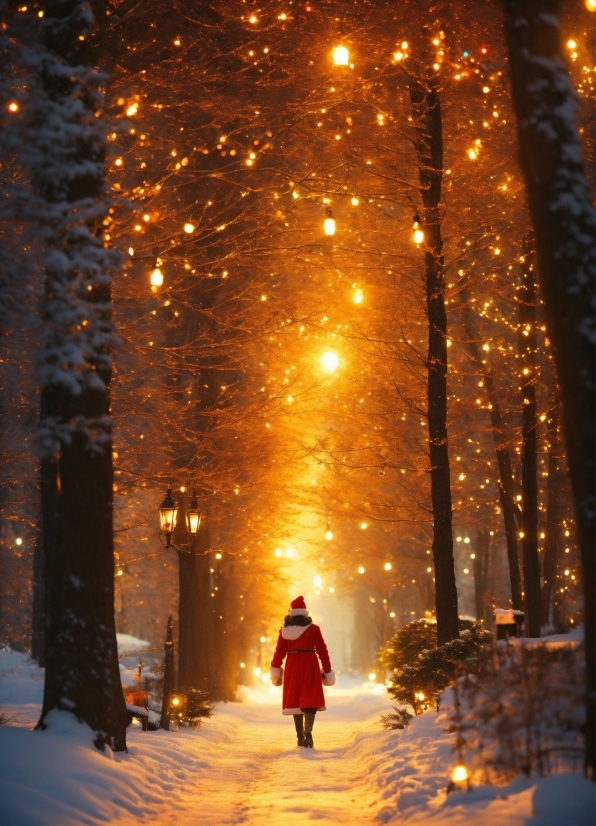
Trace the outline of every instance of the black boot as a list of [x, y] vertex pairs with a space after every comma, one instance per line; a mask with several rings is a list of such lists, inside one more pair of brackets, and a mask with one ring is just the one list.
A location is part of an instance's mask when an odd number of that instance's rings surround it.
[[300, 747], [304, 746], [304, 719], [303, 714], [293, 714], [296, 731], [297, 737], [297, 746]]
[[313, 748], [314, 744], [313, 742], [312, 731], [314, 725], [315, 717], [315, 713], [305, 712], [305, 723], [304, 746], [307, 748]]

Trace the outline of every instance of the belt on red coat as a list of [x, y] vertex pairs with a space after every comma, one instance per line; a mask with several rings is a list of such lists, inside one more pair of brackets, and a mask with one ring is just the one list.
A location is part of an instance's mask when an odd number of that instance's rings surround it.
[[298, 649], [296, 650], [291, 650], [287, 651], [287, 654], [294, 653], [315, 653], [315, 649]]

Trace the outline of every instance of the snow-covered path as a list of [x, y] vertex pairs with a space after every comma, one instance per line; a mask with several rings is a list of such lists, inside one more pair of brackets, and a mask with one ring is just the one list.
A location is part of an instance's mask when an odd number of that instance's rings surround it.
[[363, 705], [385, 708], [386, 700], [374, 696], [369, 699], [353, 695], [335, 698], [329, 711], [319, 714], [315, 726], [315, 750], [296, 749], [292, 718], [283, 718], [279, 711], [279, 701], [222, 708], [211, 724], [211, 736], [223, 734], [219, 750], [208, 771], [200, 773], [182, 804], [186, 810], [178, 815], [177, 822], [184, 826], [197, 823], [198, 811], [201, 824], [248, 823], [255, 826], [290, 826], [310, 820], [320, 820], [340, 824], [357, 824], [372, 823], [377, 810], [378, 791], [368, 784], [362, 769], [362, 735], [374, 728], [379, 731], [378, 716], [362, 720], [362, 700], [370, 700]]
[[342, 677], [327, 694], [328, 711], [318, 714], [314, 732], [315, 750], [296, 749], [292, 719], [280, 715], [280, 697], [267, 688], [247, 690], [243, 702], [218, 706], [214, 717], [197, 730], [143, 732], [137, 727], [128, 728], [128, 754], [99, 753], [92, 745], [92, 732], [64, 711], [57, 714], [45, 732], [31, 730], [39, 717], [44, 673], [23, 654], [0, 649], [0, 710], [8, 722], [0, 727], [0, 826], [97, 826], [108, 823], [118, 826], [223, 826], [241, 823], [250, 826], [303, 826], [314, 821], [333, 826], [385, 824], [415, 826], [594, 826], [594, 786], [579, 774], [567, 773], [544, 778], [517, 777], [507, 786], [486, 786], [479, 780], [471, 791], [447, 795], [446, 785], [454, 757], [446, 713], [427, 712], [414, 720], [404, 732], [381, 730], [379, 715], [390, 708], [384, 688]]

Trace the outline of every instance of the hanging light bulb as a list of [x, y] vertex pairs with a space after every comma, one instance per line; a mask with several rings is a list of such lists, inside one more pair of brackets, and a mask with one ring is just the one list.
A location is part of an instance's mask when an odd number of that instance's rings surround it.
[[150, 282], [152, 287], [161, 287], [163, 284], [163, 275], [158, 266], [152, 272], [150, 276]]
[[331, 541], [333, 538], [333, 533], [331, 530], [329, 517], [327, 520], [325, 538], [327, 541]]
[[333, 50], [333, 62], [335, 66], [349, 66], [349, 52], [347, 48], [342, 45], [337, 45]]
[[326, 207], [326, 218], [324, 222], [324, 229], [325, 235], [329, 236], [333, 236], [336, 231], [336, 223], [333, 217], [332, 212], [330, 207]]
[[421, 227], [420, 222], [420, 217], [417, 213], [414, 217], [413, 228], [413, 240], [416, 245], [419, 246], [424, 243], [425, 237], [424, 232]]

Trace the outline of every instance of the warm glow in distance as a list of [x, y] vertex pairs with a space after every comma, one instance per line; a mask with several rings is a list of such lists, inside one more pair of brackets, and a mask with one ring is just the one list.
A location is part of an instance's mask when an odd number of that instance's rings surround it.
[[321, 587], [322, 585], [322, 579], [319, 575], [315, 575], [313, 579], [313, 584], [317, 587]]
[[324, 370], [329, 373], [332, 373], [336, 371], [339, 365], [339, 360], [336, 354], [331, 351], [326, 351], [321, 358], [321, 364]]
[[363, 300], [363, 293], [361, 289], [356, 289], [354, 293], [353, 300], [354, 304], [361, 304]]
[[586, 0], [585, 5], [588, 11], [592, 12], [596, 12], [596, 0]]
[[195, 225], [189, 222], [186, 222], [184, 226], [184, 231], [188, 234], [192, 234], [195, 230]]
[[336, 223], [333, 217], [327, 217], [324, 222], [324, 229], [325, 235], [329, 236], [333, 236], [336, 231]]
[[340, 45], [333, 49], [333, 62], [335, 66], [349, 66], [349, 54], [348, 49], [344, 46]]
[[384, 568], [386, 571], [390, 571], [392, 569], [392, 565], [390, 562], [386, 562], [388, 563], [385, 563]]
[[13, 113], [17, 112], [19, 108], [18, 103], [13, 101], [8, 104], [8, 110]]
[[328, 529], [325, 534], [325, 538], [327, 541], [331, 541], [333, 539], [333, 535], [332, 531]]

